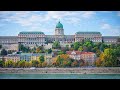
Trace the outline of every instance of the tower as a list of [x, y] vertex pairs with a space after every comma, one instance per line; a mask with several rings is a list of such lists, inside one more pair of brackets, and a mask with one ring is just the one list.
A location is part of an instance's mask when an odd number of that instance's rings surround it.
[[55, 31], [55, 35], [64, 35], [64, 31], [63, 26], [60, 22], [61, 21], [59, 21], [56, 26]]

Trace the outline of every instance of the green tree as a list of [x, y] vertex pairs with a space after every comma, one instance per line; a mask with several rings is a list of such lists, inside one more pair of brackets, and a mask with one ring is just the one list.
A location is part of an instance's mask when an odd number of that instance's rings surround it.
[[42, 64], [45, 60], [43, 55], [42, 54], [39, 58], [39, 59]]
[[60, 52], [59, 50], [58, 55], [65, 54], [65, 52], [61, 51]]
[[40, 62], [41, 61], [36, 60], [32, 60], [31, 62], [33, 67], [38, 67], [38, 66]]
[[7, 50], [3, 49], [2, 48], [1, 55], [7, 55]]
[[100, 46], [100, 51], [102, 51], [103, 53], [104, 49], [104, 45], [102, 43]]
[[69, 45], [72, 47], [70, 48], [74, 48], [74, 44]]
[[74, 50], [78, 50], [78, 47], [79, 49], [80, 43], [79, 42], [75, 42], [74, 45]]
[[55, 49], [60, 49], [61, 47], [60, 46], [60, 42], [56, 41], [54, 42], [52, 47]]
[[47, 50], [49, 55], [51, 52], [52, 54], [52, 49], [51, 48]]
[[0, 45], [0, 50], [2, 47], [2, 45]]

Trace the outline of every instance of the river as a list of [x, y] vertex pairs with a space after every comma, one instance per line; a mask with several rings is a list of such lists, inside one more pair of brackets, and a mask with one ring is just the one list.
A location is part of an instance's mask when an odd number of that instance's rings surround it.
[[0, 79], [120, 79], [120, 74], [0, 74]]

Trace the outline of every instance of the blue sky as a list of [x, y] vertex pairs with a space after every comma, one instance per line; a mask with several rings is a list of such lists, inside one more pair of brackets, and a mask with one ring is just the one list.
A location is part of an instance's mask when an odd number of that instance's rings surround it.
[[0, 11], [0, 36], [17, 36], [19, 32], [24, 31], [41, 31], [45, 33], [47, 35], [54, 35], [54, 33], [55, 27], [58, 21], [60, 20], [60, 21], [63, 25], [64, 29], [64, 33], [67, 35], [74, 35], [76, 32], [81, 31], [96, 31], [101, 32], [103, 36], [116, 36], [120, 35], [120, 11]]

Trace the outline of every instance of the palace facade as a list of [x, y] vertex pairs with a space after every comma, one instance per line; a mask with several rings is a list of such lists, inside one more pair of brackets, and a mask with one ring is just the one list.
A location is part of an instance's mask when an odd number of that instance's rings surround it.
[[64, 35], [64, 30], [63, 25], [59, 22], [61, 21], [59, 21], [56, 26], [55, 28], [55, 32], [54, 35], [45, 35], [44, 32], [21, 32], [17, 35], [19, 36], [0, 36], [0, 45], [2, 45], [2, 47], [8, 50], [16, 50], [17, 52], [18, 48], [19, 43], [20, 44], [24, 44], [22, 45], [28, 46], [32, 48], [36, 46], [47, 45], [46, 42], [51, 43], [55, 41], [59, 41], [61, 45], [65, 46], [63, 45], [66, 44], [70, 44], [76, 42], [82, 42], [80, 41], [88, 39], [94, 42], [104, 42], [109, 44], [113, 43], [117, 43], [117, 39], [120, 37], [116, 36], [101, 36], [103, 35], [99, 32], [77, 32], [73, 35]]

